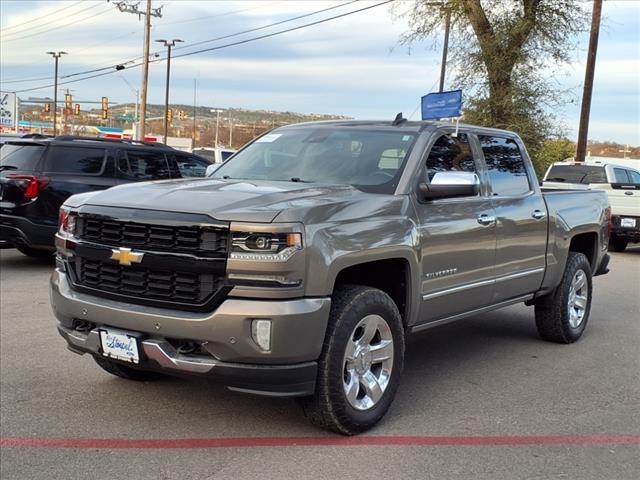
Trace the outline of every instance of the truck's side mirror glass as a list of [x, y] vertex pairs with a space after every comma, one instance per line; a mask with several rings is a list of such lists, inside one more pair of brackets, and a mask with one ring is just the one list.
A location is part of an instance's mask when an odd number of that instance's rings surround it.
[[418, 187], [421, 197], [426, 200], [441, 198], [448, 198], [466, 196], [476, 196], [479, 191], [479, 178], [475, 173], [456, 171], [449, 171], [445, 172], [437, 172], [428, 184], [426, 182], [420, 183]]

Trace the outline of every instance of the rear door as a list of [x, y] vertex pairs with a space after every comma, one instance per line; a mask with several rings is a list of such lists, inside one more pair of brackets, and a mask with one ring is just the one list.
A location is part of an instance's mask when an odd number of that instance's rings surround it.
[[[439, 320], [491, 304], [494, 284], [494, 261], [496, 236], [494, 212], [484, 182], [482, 191], [477, 196], [437, 199], [426, 202], [417, 202], [416, 209], [420, 223], [419, 227], [422, 269], [422, 281], [421, 288], [422, 298], [421, 321], [426, 322]], [[430, 182], [437, 172], [459, 171], [476, 173], [483, 178], [478, 152], [471, 144], [467, 133], [461, 133], [456, 137], [450, 134], [439, 135], [425, 159], [422, 172], [417, 180]]]
[[[610, 187], [607, 191], [612, 211], [612, 215], [616, 217], [640, 217], [640, 173], [633, 170], [615, 166], [613, 169], [613, 176]], [[614, 220], [619, 223], [619, 218]], [[640, 224], [635, 226], [640, 228]]]
[[547, 208], [543, 198], [533, 181], [535, 174], [530, 163], [525, 161], [526, 151], [517, 138], [506, 135], [478, 135], [486, 166], [491, 190], [491, 202], [496, 214], [496, 237], [495, 276], [496, 286], [493, 297], [495, 302], [518, 297], [532, 292], [538, 289], [543, 279], [547, 244]]

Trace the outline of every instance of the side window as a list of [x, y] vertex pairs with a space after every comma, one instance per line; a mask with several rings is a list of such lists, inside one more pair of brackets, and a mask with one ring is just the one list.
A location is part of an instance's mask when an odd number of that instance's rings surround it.
[[640, 173], [635, 171], [629, 170], [627, 170], [627, 172], [630, 178], [632, 184], [640, 184]]
[[54, 145], [50, 147], [46, 160], [44, 170], [45, 172], [74, 174], [79, 175], [96, 175], [101, 173], [105, 159], [105, 149], [99, 148], [94, 148], [63, 146], [58, 146]]
[[130, 180], [139, 181], [147, 180], [168, 179], [170, 176], [167, 161], [163, 152], [156, 152], [127, 150], [122, 153], [118, 161], [118, 170], [123, 177]]
[[524, 194], [530, 191], [531, 189], [524, 161], [519, 148], [514, 140], [505, 138], [488, 136], [478, 136], [487, 166], [489, 177], [494, 195], [515, 196]]
[[615, 183], [628, 183], [629, 179], [627, 175], [627, 171], [626, 169], [618, 168], [614, 168], [614, 171]]
[[476, 173], [476, 167], [471, 149], [466, 134], [460, 134], [456, 137], [445, 135], [441, 136], [434, 144], [431, 149], [426, 162], [427, 174], [430, 182], [437, 172], [460, 171], [465, 172]]
[[179, 176], [186, 177], [204, 177], [206, 169], [210, 163], [203, 159], [200, 159], [194, 156], [191, 156], [176, 154], [175, 157], [179, 170]]

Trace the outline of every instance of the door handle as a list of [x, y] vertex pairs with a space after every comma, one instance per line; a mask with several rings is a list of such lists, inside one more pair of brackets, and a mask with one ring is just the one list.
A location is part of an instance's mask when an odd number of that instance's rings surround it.
[[633, 192], [629, 191], [625, 191], [625, 195], [633, 195]]
[[531, 215], [533, 218], [538, 220], [543, 218], [547, 215], [545, 214], [547, 213], [537, 209], [533, 211]]
[[477, 217], [477, 221], [479, 224], [487, 226], [488, 225], [494, 224], [496, 220], [495, 216], [485, 214], [481, 214], [481, 215]]

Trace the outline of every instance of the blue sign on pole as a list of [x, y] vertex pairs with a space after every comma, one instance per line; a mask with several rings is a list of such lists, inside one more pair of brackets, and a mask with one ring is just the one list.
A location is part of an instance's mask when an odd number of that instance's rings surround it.
[[421, 101], [422, 111], [422, 120], [423, 120], [458, 117], [461, 116], [462, 94], [462, 90], [456, 90], [444, 92], [428, 94], [422, 97]]

